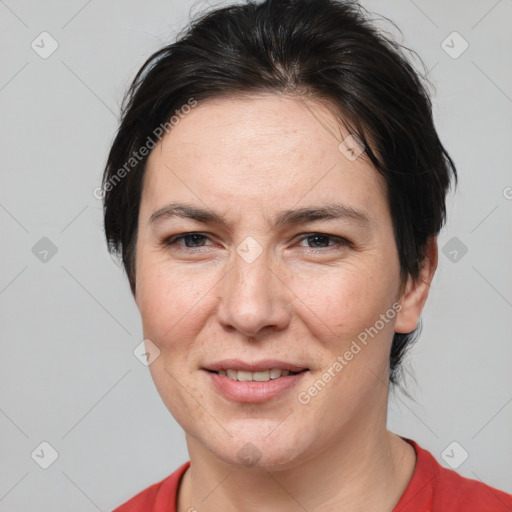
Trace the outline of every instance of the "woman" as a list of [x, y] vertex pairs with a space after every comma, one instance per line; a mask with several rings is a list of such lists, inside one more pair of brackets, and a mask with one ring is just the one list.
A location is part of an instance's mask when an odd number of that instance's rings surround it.
[[331, 0], [269, 0], [218, 9], [198, 19], [178, 41], [154, 54], [137, 74], [127, 98], [120, 127], [111, 150], [103, 180], [106, 234], [110, 249], [121, 253], [143, 325], [147, 358], [153, 380], [167, 408], [185, 430], [190, 461], [164, 480], [143, 491], [115, 511], [254, 511], [510, 511], [512, 496], [441, 467], [427, 450], [386, 430], [388, 387], [398, 382], [400, 362], [415, 333], [437, 263], [437, 237], [445, 218], [445, 194], [457, 175], [454, 164], [436, 134], [427, 92], [398, 45], [385, 38], [369, 23], [356, 3]]

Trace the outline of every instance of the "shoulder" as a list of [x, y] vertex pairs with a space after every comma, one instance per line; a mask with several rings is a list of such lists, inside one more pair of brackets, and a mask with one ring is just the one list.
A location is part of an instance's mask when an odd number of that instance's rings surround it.
[[416, 467], [412, 478], [405, 492], [393, 512], [443, 512], [447, 511], [454, 512], [512, 512], [512, 495], [485, 484], [481, 481], [463, 477], [456, 472], [440, 465], [430, 452], [422, 448], [412, 440], [406, 439], [415, 449], [417, 457]]
[[162, 512], [175, 512], [175, 508], [169, 509], [169, 503], [175, 505], [176, 501], [178, 486], [181, 478], [190, 465], [190, 461], [188, 461], [167, 477], [161, 481], [152, 485], [139, 493], [117, 508], [112, 512]]

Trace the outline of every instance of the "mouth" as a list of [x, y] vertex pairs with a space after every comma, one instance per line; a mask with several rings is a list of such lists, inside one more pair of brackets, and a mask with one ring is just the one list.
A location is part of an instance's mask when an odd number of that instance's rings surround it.
[[231, 359], [214, 363], [202, 369], [209, 377], [210, 382], [216, 391], [231, 401], [248, 403], [263, 402], [285, 395], [285, 392], [290, 390], [296, 386], [310, 369], [303, 366], [275, 360], [267, 360], [254, 363], [249, 363], [239, 360]]
[[217, 371], [213, 370], [207, 370], [207, 371], [232, 380], [243, 382], [249, 382], [253, 381], [258, 382], [265, 382], [283, 377], [296, 375], [308, 371], [308, 369], [304, 369], [299, 371], [292, 371], [287, 369], [275, 368], [268, 369], [266, 370], [253, 372], [228, 368], [229, 369], [221, 369]]

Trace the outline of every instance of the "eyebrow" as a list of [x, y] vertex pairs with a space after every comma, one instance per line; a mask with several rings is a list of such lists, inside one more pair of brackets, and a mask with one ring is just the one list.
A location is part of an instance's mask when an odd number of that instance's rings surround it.
[[[295, 225], [319, 220], [348, 219], [361, 224], [369, 224], [369, 218], [361, 211], [355, 208], [346, 206], [339, 204], [329, 204], [327, 205], [315, 206], [285, 210], [278, 213], [274, 218], [272, 224], [274, 227]], [[186, 218], [207, 224], [216, 224], [230, 228], [229, 223], [224, 216], [207, 208], [202, 208], [180, 203], [172, 203], [153, 212], [148, 222], [150, 225], [158, 223], [166, 219], [174, 217]]]

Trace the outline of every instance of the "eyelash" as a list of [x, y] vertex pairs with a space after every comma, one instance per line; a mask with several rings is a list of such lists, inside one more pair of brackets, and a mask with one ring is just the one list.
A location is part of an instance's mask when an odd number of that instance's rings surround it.
[[[347, 240], [341, 237], [318, 232], [313, 232], [311, 233], [306, 233], [301, 235], [299, 241], [301, 242], [310, 238], [317, 237], [326, 238], [334, 242], [333, 244], [326, 247], [317, 248], [313, 247], [305, 247], [315, 254], [331, 250], [337, 246], [340, 248], [344, 246], [351, 246], [351, 243]], [[208, 240], [208, 235], [200, 232], [187, 232], [167, 238], [162, 243], [166, 246], [178, 246], [180, 251], [199, 251], [205, 248], [205, 246], [189, 247], [183, 244], [177, 243], [179, 242], [193, 236], [198, 236]]]

